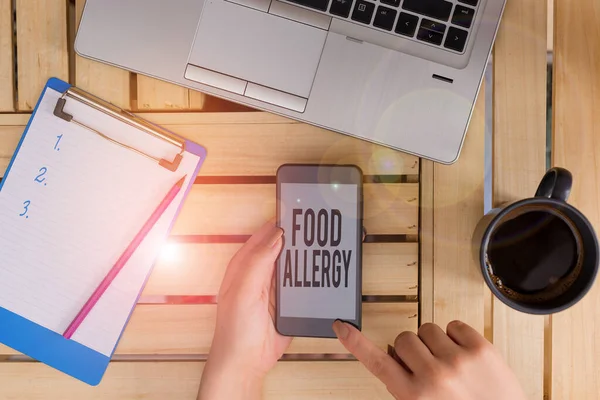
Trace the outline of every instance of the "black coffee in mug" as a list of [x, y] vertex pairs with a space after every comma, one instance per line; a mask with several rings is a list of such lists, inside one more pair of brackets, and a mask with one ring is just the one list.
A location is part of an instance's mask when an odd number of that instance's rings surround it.
[[564, 310], [579, 301], [591, 287], [597, 273], [600, 253], [597, 238], [593, 228], [584, 215], [566, 202], [570, 192], [572, 177], [568, 170], [553, 167], [544, 177], [534, 197], [507, 204], [493, 210], [480, 221], [474, 235], [474, 249], [479, 260], [484, 279], [495, 296], [511, 307], [520, 311], [537, 314], [547, 314]]
[[571, 286], [576, 276], [580, 271], [583, 254], [582, 242], [575, 226], [566, 216], [549, 207], [535, 207], [529, 206], [507, 215], [491, 236], [487, 254], [487, 265], [495, 285], [509, 296], [520, 300], [541, 301], [562, 294]]

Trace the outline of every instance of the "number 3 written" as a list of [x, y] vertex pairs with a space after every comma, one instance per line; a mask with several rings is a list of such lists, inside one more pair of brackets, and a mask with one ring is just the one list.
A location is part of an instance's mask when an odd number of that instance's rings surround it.
[[32, 202], [28, 200], [23, 202], [24, 211], [18, 216], [25, 216], [27, 218], [29, 217], [26, 214], [28, 213], [28, 209], [31, 203]]

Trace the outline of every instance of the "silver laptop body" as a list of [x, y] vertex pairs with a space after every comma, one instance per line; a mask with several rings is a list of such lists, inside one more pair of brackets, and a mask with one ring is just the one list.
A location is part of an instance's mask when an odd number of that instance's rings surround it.
[[447, 164], [457, 161], [506, 0], [288, 0], [87, 0], [74, 47], [80, 55], [227, 99]]

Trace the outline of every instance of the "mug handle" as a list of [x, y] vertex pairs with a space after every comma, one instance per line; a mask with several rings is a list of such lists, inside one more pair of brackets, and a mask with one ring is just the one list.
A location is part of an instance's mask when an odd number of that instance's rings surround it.
[[542, 179], [536, 191], [535, 197], [543, 197], [550, 198], [566, 202], [570, 194], [572, 186], [572, 174], [566, 169], [558, 167], [555, 167], [548, 170]]

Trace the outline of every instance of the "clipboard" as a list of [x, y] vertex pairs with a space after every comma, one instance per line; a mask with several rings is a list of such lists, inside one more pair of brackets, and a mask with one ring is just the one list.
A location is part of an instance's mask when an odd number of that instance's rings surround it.
[[[38, 118], [61, 118], [63, 127], [76, 126], [85, 130], [105, 143], [110, 142], [117, 154], [131, 153], [131, 157], [144, 158], [151, 162], [143, 165], [157, 165], [162, 170], [167, 171], [175, 178], [182, 174], [185, 162], [190, 170], [189, 178], [183, 188], [180, 201], [173, 204], [173, 209], [161, 226], [165, 228], [154, 234], [155, 239], [169, 234], [185, 198], [189, 192], [206, 156], [206, 149], [200, 145], [184, 139], [166, 130], [71, 86], [67, 83], [52, 77], [47, 83], [26, 127], [14, 155], [0, 184], [0, 205], [2, 205], [3, 188], [8, 187], [12, 180], [19, 183], [20, 175], [18, 162], [19, 154], [30, 150], [31, 140], [27, 141], [32, 123]], [[90, 385], [98, 385], [107, 368], [149, 275], [156, 255], [144, 255], [144, 259], [153, 257], [149, 266], [144, 265], [136, 271], [141, 283], [129, 289], [129, 297], [133, 292], [133, 304], [122, 311], [125, 318], [116, 338], [116, 342], [109, 353], [105, 350], [99, 351], [97, 347], [106, 347], [112, 343], [99, 345], [81, 344], [83, 340], [65, 339], [61, 334], [59, 329], [51, 329], [2, 305], [2, 296], [0, 292], [0, 342], [12, 348]], [[117, 138], [117, 132], [105, 132], [97, 127], [81, 121], [76, 113], [67, 111], [68, 106], [77, 103], [77, 107], [90, 107], [114, 120], [133, 128], [142, 135], [148, 135], [154, 139], [146, 141], [156, 144], [160, 142], [167, 144], [164, 156], [154, 154]], [[47, 95], [59, 96], [52, 110], [46, 109], [40, 111], [40, 105]], [[36, 178], [33, 184], [37, 185], [36, 190], [45, 190], [43, 182]], [[24, 214], [19, 221], [31, 221], [35, 219], [33, 215], [31, 219], [25, 220], [29, 215]], [[0, 255], [2, 255], [2, 236], [0, 232]], [[0, 258], [0, 278], [2, 275], [2, 262]], [[64, 316], [63, 320], [68, 321], [71, 316]], [[74, 148], [72, 152], [86, 150]], [[75, 304], [74, 310], [83, 304]], [[44, 318], [43, 312], [39, 312], [40, 318]], [[60, 138], [54, 148], [56, 152]], [[3, 216], [0, 212], [0, 223]], [[77, 135], [84, 131], [78, 130]], [[189, 155], [194, 155], [185, 159]]]
[[[121, 109], [101, 99], [93, 97], [80, 89], [73, 87], [69, 87], [58, 100], [54, 109], [54, 115], [68, 122], [73, 123], [86, 129], [115, 144], [155, 161], [161, 166], [175, 172], [181, 163], [183, 153], [186, 149], [186, 141], [176, 137], [172, 134], [159, 126], [155, 126], [131, 113]], [[114, 139], [107, 135], [79, 121], [64, 110], [68, 98], [74, 99], [115, 118], [120, 120], [129, 125], [137, 128], [164, 141], [173, 144], [181, 150], [170, 160], [155, 157], [124, 143]]]

